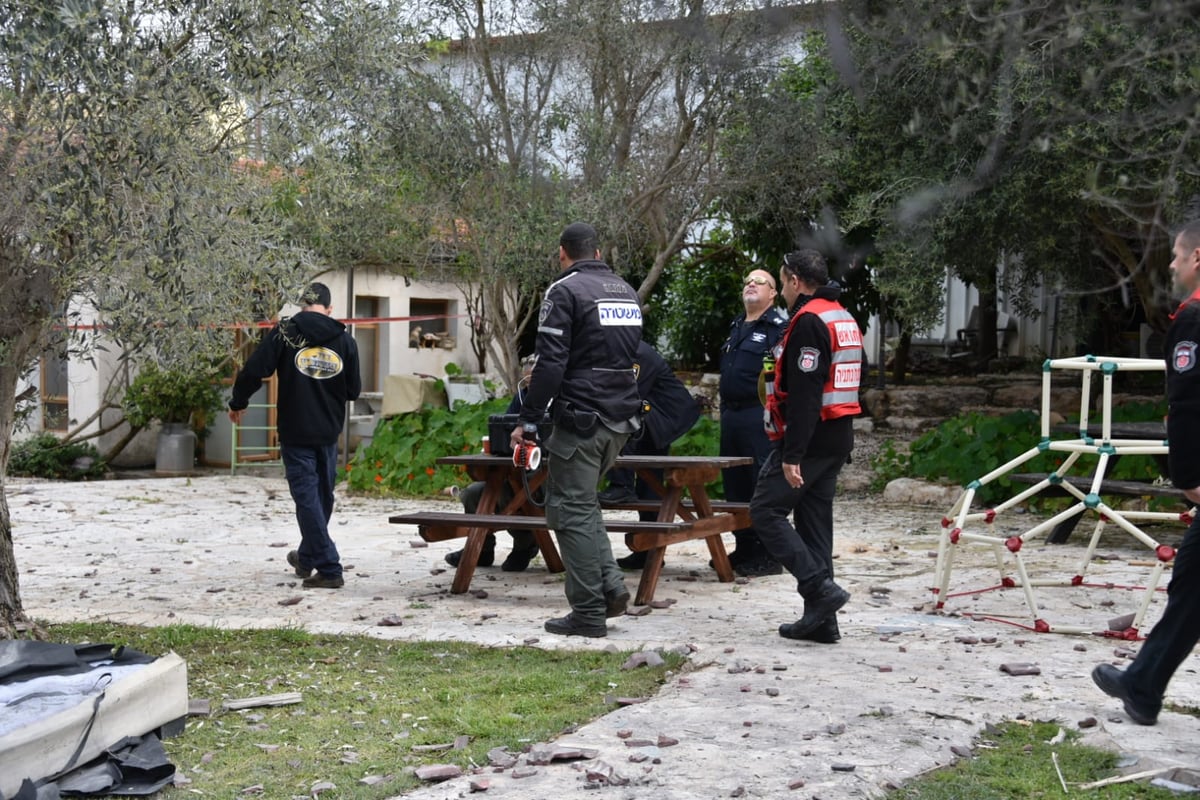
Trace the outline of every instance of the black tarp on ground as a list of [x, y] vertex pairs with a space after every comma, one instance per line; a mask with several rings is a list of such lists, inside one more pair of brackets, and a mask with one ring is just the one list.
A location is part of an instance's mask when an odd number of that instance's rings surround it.
[[[169, 761], [156, 734], [148, 732], [141, 736], [127, 737], [107, 747], [103, 754], [84, 765], [71, 763], [60, 774], [35, 780], [26, 779], [13, 800], [53, 800], [61, 796], [111, 795], [147, 795], [158, 791], [173, 780], [175, 768]], [[11, 685], [28, 682], [29, 692], [0, 705], [0, 716], [25, 700], [42, 694], [37, 679], [41, 677], [89, 673], [105, 666], [148, 664], [156, 659], [130, 648], [101, 644], [72, 645], [22, 640], [2, 640], [0, 644], [0, 683]], [[98, 709], [107, 683], [98, 681], [92, 707]], [[90, 722], [81, 733], [77, 754], [82, 751], [91, 727]], [[0, 753], [0, 769], [4, 758]]]

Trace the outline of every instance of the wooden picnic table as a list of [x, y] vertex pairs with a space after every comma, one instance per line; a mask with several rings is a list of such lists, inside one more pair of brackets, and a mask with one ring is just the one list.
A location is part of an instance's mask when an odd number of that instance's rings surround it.
[[[708, 547], [716, 573], [722, 582], [731, 582], [735, 577], [720, 534], [749, 526], [749, 504], [721, 502], [714, 504], [707, 493], [707, 484], [716, 480], [724, 468], [752, 464], [749, 457], [646, 456], [620, 456], [614, 466], [632, 470], [662, 497], [654, 521], [605, 518], [606, 531], [626, 534], [631, 549], [648, 553], [634, 603], [644, 606], [653, 600], [667, 545], [703, 538]], [[424, 512], [391, 516], [390, 523], [418, 525], [419, 535], [428, 542], [467, 537], [451, 588], [452, 593], [468, 592], [486, 536], [499, 529], [532, 529], [549, 571], [558, 573], [565, 568], [545, 522], [544, 510], [530, 499], [547, 478], [545, 467], [530, 473], [514, 466], [511, 457], [480, 454], [439, 457], [436, 463], [464, 466], [471, 478], [485, 484], [476, 513]], [[512, 490], [513, 500], [501, 507], [499, 500], [506, 485]]]

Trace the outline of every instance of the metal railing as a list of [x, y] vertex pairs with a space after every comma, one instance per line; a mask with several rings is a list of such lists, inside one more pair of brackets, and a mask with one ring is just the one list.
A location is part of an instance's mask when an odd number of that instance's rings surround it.
[[[236, 473], [238, 467], [251, 466], [282, 466], [278, 443], [271, 445], [239, 445], [239, 431], [275, 431], [276, 427], [272, 425], [249, 426], [232, 423], [231, 428], [230, 468], [231, 475]], [[262, 408], [270, 410], [274, 408], [275, 404], [249, 404], [246, 409]], [[259, 453], [262, 455], [242, 458], [242, 453]]]

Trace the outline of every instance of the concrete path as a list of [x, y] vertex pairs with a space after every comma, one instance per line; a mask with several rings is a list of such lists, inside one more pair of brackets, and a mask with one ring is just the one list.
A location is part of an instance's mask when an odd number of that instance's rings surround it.
[[[1136, 726], [1090, 683], [1089, 670], [1104, 659], [1119, 662], [1137, 646], [1102, 637], [1036, 634], [1005, 622], [972, 620], [965, 613], [1022, 621], [1029, 617], [1017, 589], [951, 599], [943, 614], [929, 614], [941, 508], [922, 508], [855, 494], [837, 503], [838, 579], [855, 595], [840, 617], [844, 639], [836, 647], [794, 642], [776, 636], [777, 625], [797, 618], [802, 606], [787, 575], [720, 584], [707, 566], [707, 550], [694, 544], [671, 547], [658, 594], [670, 606], [611, 621], [608, 639], [583, 640], [544, 633], [543, 620], [566, 612], [560, 577], [546, 573], [539, 560], [524, 574], [481, 569], [468, 595], [449, 595], [452, 574], [441, 559], [456, 543], [424, 546], [413, 528], [387, 524], [388, 514], [452, 506], [447, 503], [341, 498], [332, 527], [348, 571], [344, 590], [303, 590], [284, 562], [296, 540], [290, 495], [282, 478], [210, 476], [187, 479], [146, 479], [70, 484], [12, 481], [8, 490], [24, 605], [33, 616], [50, 621], [109, 619], [147, 625], [183, 622], [227, 627], [300, 626], [313, 631], [363, 634], [397, 640], [458, 640], [499, 647], [602, 648], [625, 651], [676, 649], [689, 652], [689, 668], [647, 702], [621, 707], [555, 743], [597, 750], [591, 761], [547, 765], [495, 771], [490, 768], [410, 793], [409, 798], [457, 798], [470, 793], [469, 781], [488, 781], [487, 796], [521, 798], [572, 795], [610, 776], [608, 795], [624, 798], [815, 797], [826, 799], [878, 796], [889, 786], [967, 755], [986, 725], [1016, 718], [1056, 721], [1091, 743], [1124, 752], [1128, 772], [1171, 766], [1200, 769], [1200, 719], [1165, 711], [1155, 728]], [[1041, 616], [1056, 625], [1076, 624], [1103, 630], [1109, 619], [1134, 610], [1136, 593], [1122, 589], [1040, 588]], [[1101, 584], [1134, 585], [1145, 579], [1147, 553], [1126, 537], [1116, 535], [1101, 542], [1106, 561], [1088, 574]], [[1077, 570], [1082, 546], [1030, 546], [1024, 552], [1039, 576], [1068, 580]], [[998, 574], [990, 550], [963, 547], [952, 591], [996, 584]], [[1194, 653], [1174, 679], [1169, 700], [1200, 708], [1200, 658]], [[1037, 675], [1009, 675], [1002, 665], [1036, 664]], [[1006, 530], [1019, 533], [1028, 521], [1015, 514]], [[508, 537], [501, 533], [498, 562], [507, 551]], [[1178, 529], [1163, 532], [1164, 541], [1177, 542]], [[386, 617], [400, 617], [400, 626], [380, 626]]]

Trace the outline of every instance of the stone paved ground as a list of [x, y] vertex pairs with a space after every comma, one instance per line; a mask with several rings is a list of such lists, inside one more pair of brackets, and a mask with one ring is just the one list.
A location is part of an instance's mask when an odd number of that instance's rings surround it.
[[[517, 575], [483, 568], [472, 586], [487, 596], [448, 594], [451, 576], [441, 558], [454, 544], [421, 546], [414, 529], [387, 524], [389, 513], [448, 505], [436, 502], [341, 498], [332, 528], [348, 568], [346, 588], [335, 592], [302, 590], [283, 559], [295, 539], [290, 495], [282, 478], [213, 475], [189, 479], [147, 479], [68, 484], [15, 481], [8, 488], [24, 604], [30, 613], [48, 621], [107, 619], [144, 624], [180, 622], [234, 627], [296, 625], [315, 631], [360, 633], [398, 640], [454, 639], [501, 647], [605, 648], [634, 651], [686, 647], [689, 668], [647, 702], [621, 707], [555, 742], [597, 750], [592, 761], [520, 768], [533, 776], [487, 770], [417, 790], [411, 798], [452, 798], [469, 794], [469, 780], [489, 780], [488, 796], [523, 798], [575, 794], [605, 772], [624, 785], [606, 787], [603, 796], [625, 798], [797, 797], [830, 799], [879, 796], [886, 787], [964, 756], [986, 724], [1022, 716], [1081, 730], [1086, 741], [1127, 753], [1128, 771], [1170, 766], [1199, 768], [1200, 719], [1167, 711], [1153, 729], [1135, 726], [1087, 677], [1095, 664], [1136, 648], [1108, 638], [1030, 633], [1012, 624], [1027, 617], [1020, 595], [1012, 590], [951, 599], [944, 615], [929, 614], [941, 508], [882, 501], [876, 496], [849, 494], [837, 503], [838, 577], [855, 595], [841, 616], [843, 642], [829, 647], [781, 640], [775, 629], [801, 612], [793, 584], [786, 576], [717, 583], [702, 546], [671, 547], [657, 597], [671, 606], [613, 620], [607, 640], [576, 640], [546, 634], [541, 622], [565, 611], [560, 578], [536, 567]], [[1137, 594], [1123, 589], [1041, 589], [1042, 615], [1053, 622], [1103, 629], [1108, 619], [1133, 610]], [[1135, 584], [1146, 576], [1145, 552], [1119, 537], [1107, 537], [1100, 548], [1109, 558], [1095, 574], [1100, 583]], [[1081, 546], [1025, 548], [1038, 576], [1068, 579], [1077, 569]], [[995, 584], [997, 572], [985, 548], [962, 548], [952, 590]], [[1171, 686], [1172, 701], [1200, 708], [1200, 658], [1193, 653]], [[1008, 675], [1001, 666], [1034, 663], [1040, 675]], [[390, 614], [403, 618], [400, 627], [376, 624]], [[651, 744], [633, 749], [619, 733]], [[1015, 516], [1008, 524], [1016, 533], [1027, 521]], [[964, 611], [995, 618], [978, 621]]]

